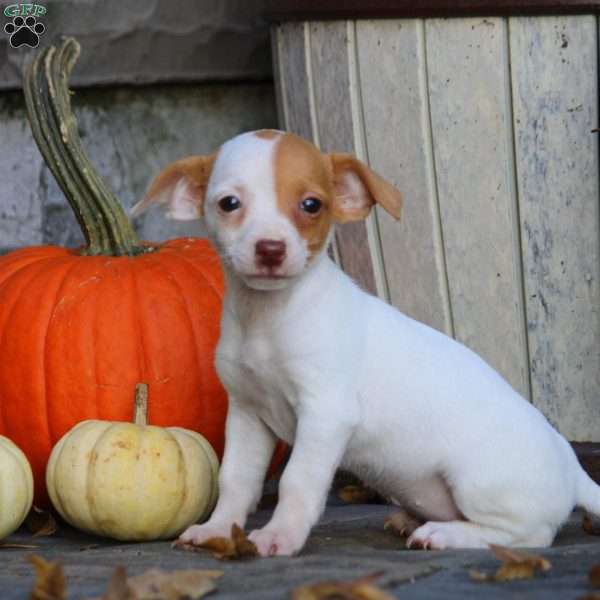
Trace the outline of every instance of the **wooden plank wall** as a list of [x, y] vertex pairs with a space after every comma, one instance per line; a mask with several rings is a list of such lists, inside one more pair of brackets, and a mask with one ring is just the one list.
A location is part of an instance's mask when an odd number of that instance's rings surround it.
[[429, 90], [436, 173], [452, 312], [456, 338], [486, 358], [523, 394], [529, 395], [529, 387], [520, 264], [520, 249], [516, 225], [518, 221], [514, 175], [506, 21], [496, 18], [468, 20], [430, 20], [426, 24]]
[[515, 126], [517, 179], [520, 202], [520, 218], [532, 388], [533, 399], [550, 419], [574, 439], [600, 441], [600, 324], [598, 178], [598, 136], [590, 131], [598, 124], [597, 22], [593, 16], [511, 20], [511, 55]]
[[475, 350], [504, 375], [516, 389], [538, 406], [569, 440], [600, 441], [600, 266], [598, 138], [591, 130], [598, 126], [598, 26], [596, 16], [585, 16], [337, 21], [281, 24], [275, 28], [280, 99], [286, 127], [315, 141], [324, 150], [351, 151], [399, 187], [406, 199], [402, 222], [396, 223], [378, 208], [367, 223], [338, 229], [337, 238], [340, 264], [361, 284], [410, 315], [454, 337]]
[[[390, 301], [412, 316], [450, 335], [454, 333], [449, 302], [437, 190], [434, 168], [425, 62], [424, 31], [423, 22], [414, 21], [364, 21], [357, 24], [357, 52], [362, 88], [362, 99], [365, 136], [369, 161], [373, 167], [401, 190], [405, 200], [402, 219], [400, 226], [382, 210], [377, 212], [381, 242]], [[403, 76], [399, 86], [398, 73]]]

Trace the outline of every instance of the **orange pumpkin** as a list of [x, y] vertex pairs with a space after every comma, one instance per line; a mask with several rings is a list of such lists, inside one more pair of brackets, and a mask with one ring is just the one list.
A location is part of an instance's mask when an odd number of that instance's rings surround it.
[[118, 201], [94, 171], [81, 146], [71, 109], [67, 79], [80, 51], [76, 40], [69, 38], [39, 53], [27, 70], [24, 81], [28, 115], [38, 147], [76, 215], [88, 245], [79, 251], [55, 247], [31, 247], [0, 257], [0, 432], [20, 446], [31, 462], [35, 481], [35, 501], [39, 506], [48, 503], [43, 473], [53, 445], [78, 422], [88, 419], [129, 422], [132, 413], [131, 394], [137, 381], [148, 381], [154, 401], [148, 418], [159, 427], [176, 426], [200, 432], [221, 456], [223, 449], [227, 399], [214, 370], [214, 349], [218, 339], [223, 283], [218, 257], [207, 241], [187, 238], [152, 245], [139, 240]]
[[226, 398], [213, 368], [214, 350], [218, 338], [223, 284], [217, 256], [205, 240], [179, 239], [158, 246], [155, 251], [133, 257], [81, 256], [78, 252], [57, 247], [30, 248], [13, 252], [0, 260], [0, 433], [9, 436], [23, 451], [31, 462], [36, 486], [36, 504], [45, 502], [44, 470], [54, 444], [78, 422], [88, 419], [127, 421], [131, 419], [131, 393], [137, 381], [148, 381], [154, 398], [149, 417], [157, 426], [177, 426], [198, 431], [208, 439], [218, 454], [222, 454]]

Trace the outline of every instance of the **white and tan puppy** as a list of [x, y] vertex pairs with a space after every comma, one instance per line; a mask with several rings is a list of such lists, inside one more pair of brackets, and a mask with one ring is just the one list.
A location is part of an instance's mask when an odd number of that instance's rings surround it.
[[218, 373], [229, 395], [225, 453], [219, 480], [220, 498], [209, 522], [191, 527], [180, 537], [196, 544], [214, 536], [229, 536], [233, 522], [243, 526], [258, 500], [277, 437], [294, 446], [279, 485], [279, 502], [268, 525], [249, 534], [262, 555], [289, 555], [299, 552], [321, 514], [336, 468], [344, 467], [424, 521], [410, 536], [409, 545], [431, 548], [483, 547], [492, 543], [510, 546], [548, 546], [576, 504], [600, 514], [600, 488], [583, 472], [571, 448], [538, 411], [471, 350], [362, 291], [327, 257], [326, 248], [334, 224], [365, 218], [375, 203], [399, 218], [401, 203], [398, 191], [354, 157], [344, 154], [324, 154], [311, 144], [290, 134], [269, 130], [243, 134], [225, 143], [215, 155], [189, 157], [173, 164], [157, 177], [137, 211], [152, 202], [166, 203], [170, 216], [181, 219], [203, 218], [222, 260], [227, 289], [216, 361]]

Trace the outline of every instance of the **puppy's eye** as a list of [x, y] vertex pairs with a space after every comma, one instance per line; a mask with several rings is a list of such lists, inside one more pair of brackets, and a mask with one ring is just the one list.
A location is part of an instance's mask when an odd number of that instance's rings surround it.
[[225, 212], [233, 212], [241, 207], [241, 203], [240, 199], [235, 196], [231, 195], [223, 198], [219, 200], [218, 204], [221, 209]]
[[322, 202], [318, 199], [313, 197], [310, 197], [305, 199], [300, 202], [300, 206], [301, 210], [312, 215], [317, 214], [321, 210], [322, 206]]

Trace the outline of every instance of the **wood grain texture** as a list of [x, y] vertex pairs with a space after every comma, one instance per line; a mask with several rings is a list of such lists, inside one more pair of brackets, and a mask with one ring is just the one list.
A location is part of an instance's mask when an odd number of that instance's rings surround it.
[[313, 133], [311, 115], [311, 103], [307, 59], [307, 23], [286, 23], [278, 27], [278, 39], [279, 73], [281, 96], [286, 129], [306, 139], [313, 140]]
[[[355, 140], [356, 133], [352, 115], [349, 53], [350, 49], [346, 23], [342, 22], [322, 23], [318, 22], [310, 24], [310, 47], [312, 82], [314, 97], [314, 112], [317, 123], [318, 138], [321, 149], [326, 152], [335, 151], [349, 152], [361, 156]], [[336, 232], [337, 250], [342, 268], [365, 289], [375, 295], [380, 291], [375, 280], [373, 263], [369, 249], [369, 240], [365, 222], [355, 222], [338, 227]]]
[[281, 52], [280, 48], [283, 43], [281, 36], [281, 28], [274, 25], [271, 29], [271, 44], [274, 78], [274, 84], [276, 104], [277, 113], [278, 127], [284, 128], [287, 120], [286, 117], [285, 94], [284, 89], [284, 82], [282, 77]]
[[446, 0], [365, 0], [318, 0], [266, 0], [265, 5], [264, 16], [272, 21], [343, 19], [398, 18], [466, 17], [481, 16], [542, 15], [600, 13], [600, 0], [454, 0], [450, 2]]
[[596, 17], [577, 17], [517, 18], [510, 21], [517, 168], [524, 263], [525, 292], [531, 362], [533, 401], [570, 440], [600, 440], [600, 404], [598, 400], [600, 385], [600, 271], [598, 195], [598, 138], [589, 131], [598, 124], [598, 105], [597, 28]]
[[510, 91], [506, 22], [501, 19], [466, 19], [462, 20], [431, 20], [426, 22], [426, 44], [435, 164], [455, 337], [479, 354], [492, 365], [526, 398], [530, 392], [520, 259], [518, 215], [514, 185], [513, 145], [511, 132]]
[[402, 218], [400, 224], [379, 208], [378, 218], [384, 264], [391, 302], [406, 314], [450, 335], [453, 331], [449, 302], [434, 170], [427, 89], [423, 22], [415, 20], [363, 21], [357, 23], [356, 27], [367, 153], [372, 167], [401, 190], [404, 201]]

